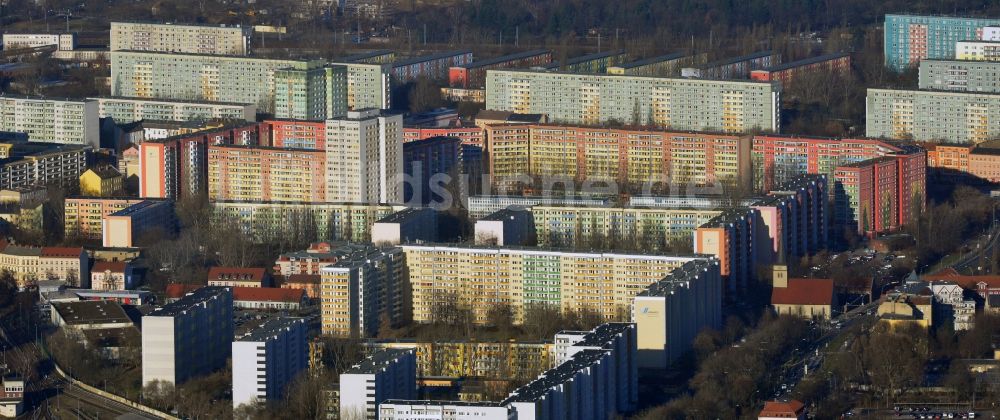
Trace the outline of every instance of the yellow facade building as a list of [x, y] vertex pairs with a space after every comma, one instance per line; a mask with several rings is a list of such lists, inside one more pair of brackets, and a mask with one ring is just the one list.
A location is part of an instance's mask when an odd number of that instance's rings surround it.
[[64, 231], [67, 236], [74, 236], [84, 239], [101, 239], [103, 232], [103, 221], [105, 217], [138, 203], [144, 200], [135, 198], [105, 198], [83, 197], [70, 197], [65, 199], [64, 206]]
[[530, 379], [551, 368], [554, 362], [554, 350], [553, 343], [509, 342], [448, 341], [422, 342], [403, 340], [399, 341], [378, 341], [367, 344], [369, 352], [387, 349], [412, 349], [416, 352], [418, 377], [474, 377], [492, 379]]
[[498, 304], [511, 306], [517, 323], [523, 322], [524, 308], [532, 304], [549, 305], [565, 311], [593, 310], [607, 320], [628, 320], [629, 308], [634, 296], [684, 263], [699, 258], [694, 256], [677, 256], [573, 252], [540, 248], [488, 248], [484, 247], [403, 245], [412, 296], [412, 317], [414, 322], [431, 322], [435, 320], [435, 308], [452, 301], [472, 309], [475, 324], [487, 323], [487, 313]]
[[108, 166], [89, 169], [79, 176], [80, 192], [82, 195], [94, 197], [110, 197], [122, 192], [124, 187], [124, 176], [115, 168]]

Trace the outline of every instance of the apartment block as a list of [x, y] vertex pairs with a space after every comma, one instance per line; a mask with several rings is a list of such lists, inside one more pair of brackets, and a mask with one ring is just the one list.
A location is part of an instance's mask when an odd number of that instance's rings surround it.
[[391, 325], [401, 325], [408, 320], [408, 313], [404, 308], [408, 307], [405, 272], [404, 254], [399, 248], [380, 248], [364, 245], [347, 245], [337, 249], [337, 260], [319, 269], [322, 277], [320, 294], [323, 334], [345, 337], [376, 337], [383, 318]]
[[11, 132], [26, 132], [31, 141], [56, 143], [72, 145], [89, 145], [95, 148], [99, 146], [100, 136], [99, 105], [97, 101], [87, 100], [52, 99], [37, 97], [27, 97], [0, 95], [0, 131]]
[[254, 104], [260, 112], [273, 112], [275, 108], [275, 71], [290, 68], [300, 70], [319, 69], [323, 63], [319, 61], [308, 61], [213, 55], [134, 51], [112, 51], [111, 94], [118, 96], [165, 99], [215, 101]]
[[690, 64], [693, 58], [685, 53], [678, 52], [659, 56], [651, 57], [631, 62], [610, 66], [606, 69], [608, 74], [636, 76], [669, 77], [679, 76], [681, 67]]
[[106, 198], [84, 197], [67, 197], [64, 201], [64, 232], [67, 237], [73, 237], [94, 240], [103, 238], [103, 225], [105, 217], [143, 201], [137, 198]]
[[96, 261], [91, 268], [90, 281], [90, 286], [91, 290], [102, 291], [118, 291], [131, 290], [136, 287], [139, 279], [135, 272], [135, 266], [130, 262], [116, 261], [118, 262], [100, 261]]
[[837, 181], [835, 195], [835, 225], [847, 229], [852, 229], [859, 233], [882, 232], [893, 230], [899, 226], [898, 165], [895, 159], [884, 157], [842, 166], [837, 169], [835, 176]]
[[399, 206], [357, 203], [338, 203], [330, 202], [316, 203], [294, 202], [236, 202], [226, 201], [210, 203], [214, 220], [224, 221], [236, 224], [249, 233], [254, 240], [263, 242], [300, 235], [309, 235], [297, 237], [310, 237], [315, 240], [323, 239], [362, 242], [371, 241], [371, 227], [376, 221], [404, 208]]
[[206, 286], [187, 294], [178, 300], [158, 308], [142, 318], [142, 380], [145, 387], [156, 380], [163, 384], [178, 385], [193, 377], [206, 374], [224, 368], [232, 350], [233, 328], [233, 294], [230, 288]]
[[475, 244], [483, 246], [493, 245], [502, 246], [529, 246], [537, 243], [537, 234], [532, 212], [524, 209], [501, 209], [489, 215], [479, 218], [475, 222]]
[[349, 369], [340, 375], [340, 419], [361, 419], [374, 420], [379, 419], [378, 405], [388, 399], [414, 399], [416, 395], [415, 355], [412, 350], [391, 349], [378, 352]]
[[792, 257], [815, 253], [829, 247], [830, 193], [829, 176], [821, 175], [802, 175], [789, 181], [749, 206], [756, 210], [762, 224], [756, 250], [758, 264], [767, 265], [782, 260], [789, 261]]
[[719, 328], [722, 324], [722, 304], [723, 286], [718, 262], [709, 260], [695, 260], [685, 264], [638, 294], [633, 300], [632, 319], [636, 326], [638, 351], [637, 363], [640, 368], [665, 368], [690, 349], [691, 344], [696, 335], [705, 328]]
[[344, 118], [328, 120], [326, 124], [325, 142], [326, 146], [326, 200], [337, 202], [368, 203], [399, 203], [402, 199], [402, 188], [399, 181], [403, 173], [402, 126], [402, 116], [397, 114], [388, 114], [372, 108], [359, 111], [352, 111]]
[[488, 171], [500, 189], [510, 188], [511, 184], [535, 177], [573, 181], [579, 183], [587, 181], [614, 181], [619, 183], [619, 188], [631, 187], [640, 188], [654, 184], [684, 187], [725, 186], [746, 189], [750, 187], [750, 157], [752, 142], [750, 137], [722, 133], [611, 129], [593, 127], [531, 124], [489, 126], [486, 131], [488, 139], [487, 154], [489, 158]]
[[259, 144], [261, 135], [261, 126], [255, 123], [242, 123], [160, 139], [145, 141], [139, 145], [139, 193], [141, 197], [152, 198], [179, 198], [187, 196], [205, 196], [208, 192], [208, 145], [241, 145], [245, 146]]
[[404, 127], [403, 133], [404, 137], [403, 139], [404, 143], [436, 137], [452, 137], [459, 138], [463, 145], [468, 145], [477, 146], [485, 149], [485, 133], [483, 127], [474, 126], [464, 127]]
[[447, 206], [448, 200], [455, 200], [459, 198], [451, 195], [448, 185], [458, 182], [464, 172], [464, 163], [462, 143], [460, 139], [452, 137], [434, 137], [427, 139], [407, 142], [402, 145], [403, 159], [403, 172], [407, 177], [406, 182], [403, 186], [403, 202], [413, 205], [427, 205], [433, 203], [442, 203]]
[[575, 73], [603, 73], [607, 72], [608, 68], [614, 66], [624, 63], [627, 59], [627, 54], [623, 50], [594, 53], [567, 59], [565, 64], [558, 61], [554, 61], [540, 67], [549, 70], [554, 70]]
[[488, 73], [486, 86], [487, 94], [486, 108], [492, 110], [545, 114], [551, 120], [572, 124], [595, 125], [606, 123], [613, 120], [638, 125], [652, 125], [680, 130], [720, 131], [730, 133], [740, 133], [756, 130], [780, 132], [780, 85], [774, 82], [735, 81], [608, 75], [574, 74], [518, 70], [495, 70]]
[[307, 351], [307, 327], [304, 318], [277, 317], [268, 319], [258, 326], [236, 337], [232, 344], [232, 392], [234, 409], [241, 405], [282, 399], [286, 387], [308, 366]]
[[1000, 183], [1000, 142], [993, 140], [970, 146], [963, 145], [931, 144], [924, 145], [927, 149], [927, 166], [970, 175], [979, 179], [994, 183]]
[[0, 45], [2, 45], [4, 50], [8, 51], [23, 48], [35, 48], [49, 46], [53, 46], [62, 51], [70, 51], [75, 49], [76, 45], [76, 36], [72, 33], [65, 33], [61, 34], [55, 33], [5, 33], [0, 38]]
[[337, 62], [350, 63], [375, 64], [389, 64], [396, 60], [396, 53], [391, 50], [372, 50], [349, 55], [336, 59]]
[[322, 120], [344, 116], [348, 109], [348, 67], [337, 65], [328, 65], [323, 67], [297, 68], [284, 68], [274, 71], [275, 89], [275, 117], [286, 119]]
[[[628, 385], [617, 382], [617, 377], [614, 352], [603, 350], [582, 350], [570, 360], [546, 372], [533, 381], [513, 391], [501, 404], [511, 407], [516, 413], [517, 419], [567, 419], [610, 420], [626, 413], [619, 412], [615, 404], [619, 395], [629, 389]], [[631, 381], [638, 381], [633, 375]]]
[[623, 319], [631, 298], [642, 289], [666, 276], [670, 271], [688, 261], [703, 257], [610, 253], [576, 252], [542, 248], [416, 245], [400, 245], [405, 254], [412, 292], [412, 309], [414, 322], [432, 322], [436, 317], [435, 308], [452, 300], [465, 304], [473, 311], [475, 324], [485, 324], [490, 307], [499, 303], [512, 306], [516, 322], [521, 322], [524, 308], [529, 305], [551, 305], [566, 311], [595, 310], [608, 320]]
[[1000, 70], [1000, 62], [949, 60], [928, 60], [920, 61], [918, 85], [919, 89], [980, 93], [1000, 93], [1000, 81], [993, 76]]
[[0, 188], [9, 189], [30, 186], [56, 184], [66, 187], [78, 184], [80, 175], [85, 172], [92, 149], [90, 145], [70, 145], [51, 143], [0, 143], [0, 178]]
[[456, 401], [426, 400], [403, 400], [389, 399], [378, 405], [379, 411], [379, 419], [386, 420], [509, 420], [517, 418], [513, 409], [498, 402], [477, 401], [479, 402]]
[[756, 270], [760, 245], [764, 228], [759, 211], [753, 208], [732, 208], [725, 211], [697, 228], [694, 233], [694, 253], [715, 256], [719, 262], [720, 273], [725, 279], [728, 293], [735, 293], [739, 290], [746, 290], [750, 279], [756, 278]]
[[397, 245], [401, 243], [428, 242], [438, 242], [439, 238], [438, 229], [438, 214], [435, 209], [423, 207], [425, 208], [407, 208], [389, 215], [378, 220], [372, 225], [371, 234], [371, 242], [377, 245]]
[[193, 101], [117, 97], [90, 98], [97, 101], [99, 105], [99, 114], [100, 118], [111, 117], [118, 124], [124, 124], [143, 120], [166, 121], [230, 120], [251, 121], [256, 121], [256, 106], [252, 104], [245, 104], [221, 102]]
[[111, 22], [110, 41], [110, 51], [133, 50], [188, 54], [202, 54], [240, 56], [249, 56], [252, 31], [251, 27], [160, 23], [118, 22]]
[[896, 14], [887, 14], [885, 18], [884, 31], [884, 49], [885, 65], [897, 71], [902, 71], [911, 66], [917, 65], [922, 59], [951, 59], [956, 57], [956, 43], [960, 41], [980, 39], [983, 27], [1000, 25], [1000, 19], [988, 19], [952, 16], [927, 16]]
[[719, 60], [699, 65], [695, 67], [685, 68], [681, 70], [682, 77], [691, 77], [709, 79], [746, 79], [750, 77], [752, 71], [767, 68], [780, 64], [780, 55], [772, 51], [761, 51], [747, 55]]
[[548, 342], [500, 341], [496, 342], [482, 341], [441, 341], [423, 342], [406, 339], [399, 340], [380, 340], [366, 342], [366, 353], [372, 353], [386, 349], [412, 349], [416, 353], [417, 377], [476, 377], [500, 380], [533, 378], [553, 366], [554, 358], [553, 344]]
[[420, 77], [425, 77], [432, 80], [447, 80], [450, 68], [463, 66], [473, 63], [473, 54], [471, 50], [463, 50], [459, 51], [449, 51], [394, 61], [392, 67], [393, 83], [407, 83], [415, 80]]
[[173, 233], [177, 228], [177, 224], [173, 201], [167, 200], [144, 200], [105, 216], [102, 221], [103, 225], [102, 244], [106, 247], [134, 247], [146, 235], [157, 231], [168, 235]]
[[342, 66], [346, 68], [346, 78], [347, 86], [346, 95], [347, 110], [361, 110], [370, 108], [377, 109], [391, 109], [391, 90], [392, 64], [387, 64], [338, 61], [330, 64], [336, 66]]
[[210, 200], [251, 201], [313, 202], [326, 202], [325, 174], [326, 154], [323, 150], [314, 150], [231, 145], [209, 145], [208, 150], [208, 196]]
[[722, 213], [722, 210], [712, 209], [704, 210], [677, 208], [580, 207], [538, 205], [529, 208], [533, 220], [538, 245], [550, 247], [587, 247], [589, 243], [592, 248], [620, 248], [626, 244], [652, 250], [660, 250], [667, 249], [670, 243], [677, 240], [687, 240], [696, 229]]
[[520, 210], [537, 205], [552, 206], [587, 207], [607, 207], [615, 205], [616, 201], [612, 196], [581, 196], [539, 195], [535, 196], [525, 195], [476, 195], [468, 197], [467, 206], [470, 216], [477, 219], [482, 218], [503, 209]]
[[262, 134], [262, 138], [266, 138], [267, 142], [261, 145], [282, 148], [325, 150], [326, 146], [325, 140], [326, 126], [326, 121], [317, 121], [286, 119], [264, 120], [262, 124], [267, 135]]
[[788, 88], [798, 79], [817, 74], [845, 74], [850, 72], [851, 62], [850, 53], [832, 53], [772, 66], [759, 70], [752, 70], [749, 77], [753, 80], [764, 81], [780, 81], [783, 88]]
[[833, 180], [834, 171], [838, 166], [884, 156], [898, 152], [902, 150], [897, 146], [878, 139], [804, 137], [789, 135], [755, 135], [753, 139], [752, 160], [754, 190], [763, 193], [773, 190], [805, 174], [822, 174]]
[[965, 41], [960, 41], [955, 44], [955, 59], [962, 60], [995, 62], [1000, 60], [1000, 42], [993, 40], [967, 40]]
[[614, 383], [620, 388], [612, 405], [617, 413], [628, 413], [634, 411], [638, 400], [637, 329], [636, 324], [628, 322], [602, 324], [589, 331], [561, 331], [554, 336], [556, 359], [554, 365], [558, 366], [571, 360], [581, 352], [591, 350], [604, 350], [610, 352], [613, 356], [612, 375], [616, 376]]
[[[552, 60], [551, 50], [533, 50], [482, 60], [478, 60], [463, 66], [456, 66], [449, 69], [449, 86], [454, 88], [471, 89], [481, 89], [487, 86], [487, 72], [490, 70], [520, 68], [527, 68], [549, 64]], [[486, 108], [493, 109], [491, 106]]]

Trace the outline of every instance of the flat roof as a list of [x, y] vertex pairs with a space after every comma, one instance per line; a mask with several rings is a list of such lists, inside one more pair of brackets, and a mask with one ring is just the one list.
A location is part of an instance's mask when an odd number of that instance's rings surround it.
[[482, 221], [497, 221], [514, 220], [516, 214], [530, 214], [530, 210], [523, 208], [514, 209], [508, 208], [503, 208], [492, 213], [477, 220]]
[[216, 299], [225, 294], [232, 295], [232, 289], [227, 287], [205, 286], [197, 289], [185, 295], [176, 301], [167, 304], [156, 309], [146, 316], [156, 316], [167, 317], [176, 316], [208, 301]]
[[500, 402], [488, 401], [466, 401], [444, 400], [410, 400], [390, 399], [382, 402], [378, 405], [412, 405], [435, 406], [454, 406], [477, 407], [498, 407], [505, 408], [505, 404]]
[[850, 53], [842, 52], [834, 53], [817, 56], [777, 65], [762, 70], [767, 71], [774, 72], [807, 65], [841, 58], [846, 56], [850, 56]]
[[537, 401], [547, 394], [551, 388], [564, 383], [571, 379], [579, 371], [597, 363], [608, 354], [607, 350], [588, 350], [579, 351], [570, 359], [556, 367], [545, 372], [537, 379], [515, 390], [511, 394], [502, 404], [507, 405], [514, 402], [533, 402]]
[[592, 330], [586, 333], [579, 342], [575, 343], [574, 346], [587, 347], [596, 347], [607, 348], [618, 335], [633, 329], [635, 324], [623, 322], [613, 322], [599, 325]]
[[[610, 51], [593, 53], [575, 57], [566, 60], [566, 64], [567, 66], [600, 59], [615, 56], [627, 54], [624, 50], [619, 50], [617, 51]], [[542, 67], [549, 69], [561, 67], [563, 65], [557, 61], [553, 61], [553, 62]]]
[[256, 104], [216, 101], [194, 100], [171, 99], [155, 98], [128, 97], [126, 96], [102, 96], [100, 97], [90, 97], [89, 100], [95, 100], [100, 102], [105, 101], [123, 101], [138, 102], [161, 103], [186, 104], [210, 105], [223, 106], [241, 106], [239, 107], [253, 106]]
[[735, 84], [758, 85], [769, 85], [773, 86], [778, 82], [736, 79], [693, 78], [637, 75], [624, 75], [600, 73], [581, 73], [562, 71], [539, 70], [527, 69], [492, 69], [489, 71], [504, 72], [529, 73], [541, 75], [566, 75], [580, 77], [622, 78], [657, 79], [667, 80], [685, 83], [716, 83]]
[[376, 223], [401, 223], [415, 218], [422, 217], [428, 213], [426, 212], [434, 212], [433, 209], [424, 207], [420, 208], [407, 208], [390, 214], [376, 221]]
[[715, 61], [695, 67], [696, 68], [703, 69], [722, 66], [739, 62], [774, 55], [773, 51], [769, 50], [765, 50], [741, 56], [728, 58]]
[[345, 371], [344, 374], [372, 374], [381, 369], [393, 363], [398, 359], [408, 354], [414, 354], [412, 349], [382, 349]]
[[97, 300], [93, 301], [63, 302], [53, 302], [52, 307], [60, 316], [67, 325], [79, 325], [113, 323], [131, 323], [132, 321], [119, 304], [108, 300]]
[[409, 58], [395, 61], [392, 63], [393, 67], [400, 67], [414, 64], [429, 61], [450, 57], [453, 57], [472, 53], [472, 50], [457, 50], [453, 51], [438, 52], [434, 54]]
[[259, 342], [264, 341], [281, 333], [288, 330], [298, 324], [304, 326], [305, 322], [304, 318], [296, 317], [273, 317], [266, 320], [257, 327], [237, 338], [236, 341], [253, 342]]
[[461, 66], [455, 66], [458, 67], [468, 69], [473, 69], [491, 65], [508, 61], [514, 60], [551, 53], [551, 51], [546, 49], [539, 49], [537, 50], [533, 50], [510, 54], [478, 61], [474, 61], [469, 64]]
[[121, 210], [115, 212], [108, 216], [130, 216], [142, 211], [147, 210], [152, 207], [160, 205], [164, 205], [168, 203], [168, 201], [160, 200], [144, 200], [134, 204]]
[[394, 51], [385, 49], [380, 50], [376, 50], [353, 54], [335, 59], [333, 62], [352, 63], [365, 59], [394, 54]]
[[638, 294], [641, 297], [661, 297], [670, 294], [679, 288], [686, 287], [693, 280], [697, 279], [698, 275], [706, 270], [713, 265], [717, 264], [717, 260], [702, 259], [700, 260], [692, 260], [675, 269], [669, 274], [659, 281], [654, 283]]
[[628, 69], [647, 65], [667, 61], [671, 61], [689, 56], [686, 53], [680, 52], [669, 54], [645, 58], [640, 60], [613, 66], [614, 67]]

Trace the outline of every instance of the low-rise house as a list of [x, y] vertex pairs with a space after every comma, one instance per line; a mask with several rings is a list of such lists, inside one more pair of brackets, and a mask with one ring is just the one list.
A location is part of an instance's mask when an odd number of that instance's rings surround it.
[[101, 291], [131, 290], [137, 286], [137, 279], [135, 273], [135, 269], [130, 262], [122, 262], [96, 261], [91, 270], [91, 289]]
[[982, 302], [984, 310], [988, 312], [1000, 312], [1000, 275], [962, 275], [952, 268], [948, 268], [935, 273], [922, 276], [923, 280], [932, 282], [941, 281], [953, 282], [964, 289], [974, 292]]
[[80, 193], [86, 196], [99, 197], [109, 197], [118, 194], [124, 190], [124, 182], [125, 178], [122, 173], [115, 168], [110, 166], [102, 166], [89, 169], [80, 175], [79, 181], [80, 185]]
[[30, 247], [14, 245], [7, 245], [0, 253], [0, 271], [6, 270], [12, 273], [18, 285], [22, 289], [41, 280], [61, 280], [73, 286], [89, 287], [89, 256], [82, 248], [50, 247]]
[[805, 405], [801, 402], [797, 400], [777, 400], [775, 401], [767, 401], [758, 416], [758, 420], [787, 420], [789, 419], [806, 420], [806, 412]]
[[208, 273], [208, 285], [212, 286], [235, 287], [253, 287], [257, 288], [264, 287], [271, 287], [271, 282], [270, 277], [264, 268], [248, 268], [226, 267], [211, 267]]
[[0, 417], [14, 418], [20, 416], [24, 410], [24, 393], [26, 386], [25, 382], [22, 378], [11, 376], [4, 376], [2, 379], [2, 388], [0, 388]]
[[924, 288], [916, 293], [910, 293], [899, 291], [893, 291], [884, 296], [878, 307], [877, 312], [880, 321], [889, 325], [894, 328], [910, 325], [915, 325], [927, 329], [935, 328], [933, 313], [934, 300], [929, 288]]
[[133, 321], [119, 304], [111, 301], [100, 300], [96, 301], [58, 302], [52, 303], [51, 322], [55, 326], [78, 331], [126, 328], [134, 327]]
[[281, 278], [279, 287], [289, 289], [299, 289], [304, 290], [308, 299], [319, 299], [321, 290], [321, 280], [322, 276], [318, 274], [292, 274]]

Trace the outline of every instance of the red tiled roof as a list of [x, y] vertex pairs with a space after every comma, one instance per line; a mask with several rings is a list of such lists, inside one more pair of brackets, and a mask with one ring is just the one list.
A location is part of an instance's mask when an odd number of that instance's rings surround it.
[[771, 304], [777, 304], [810, 305], [831, 305], [833, 298], [833, 279], [788, 279], [788, 287], [782, 288], [773, 287], [772, 291]]
[[220, 281], [252, 281], [258, 283], [262, 281], [266, 273], [264, 268], [248, 268], [226, 267], [211, 267], [208, 273], [208, 280], [211, 281], [215, 280]]
[[782, 417], [795, 418], [804, 410], [805, 406], [803, 403], [797, 400], [790, 400], [786, 401], [766, 401], [764, 407], [758, 417]]
[[83, 249], [79, 247], [42, 247], [40, 256], [43, 257], [64, 258], [79, 257], [83, 251]]
[[186, 284], [175, 283], [171, 284], [168, 284], [165, 291], [166, 298], [178, 298], [182, 297], [186, 294], [204, 286], [205, 285]]
[[317, 274], [292, 274], [284, 278], [283, 284], [319, 284], [321, 281], [321, 275]]
[[247, 287], [233, 287], [234, 300], [239, 301], [254, 301], [259, 302], [263, 301], [276, 302], [299, 302], [303, 300], [305, 291], [298, 289], [266, 288]]
[[125, 273], [126, 263], [122, 262], [96, 261], [90, 272], [97, 273], [109, 271], [117, 273]]
[[1000, 275], [962, 275], [953, 268], [949, 267], [935, 273], [927, 275], [923, 275], [921, 279], [930, 281], [939, 280], [951, 281], [966, 289], [977, 289], [979, 283], [985, 283], [988, 288], [1000, 288]]

